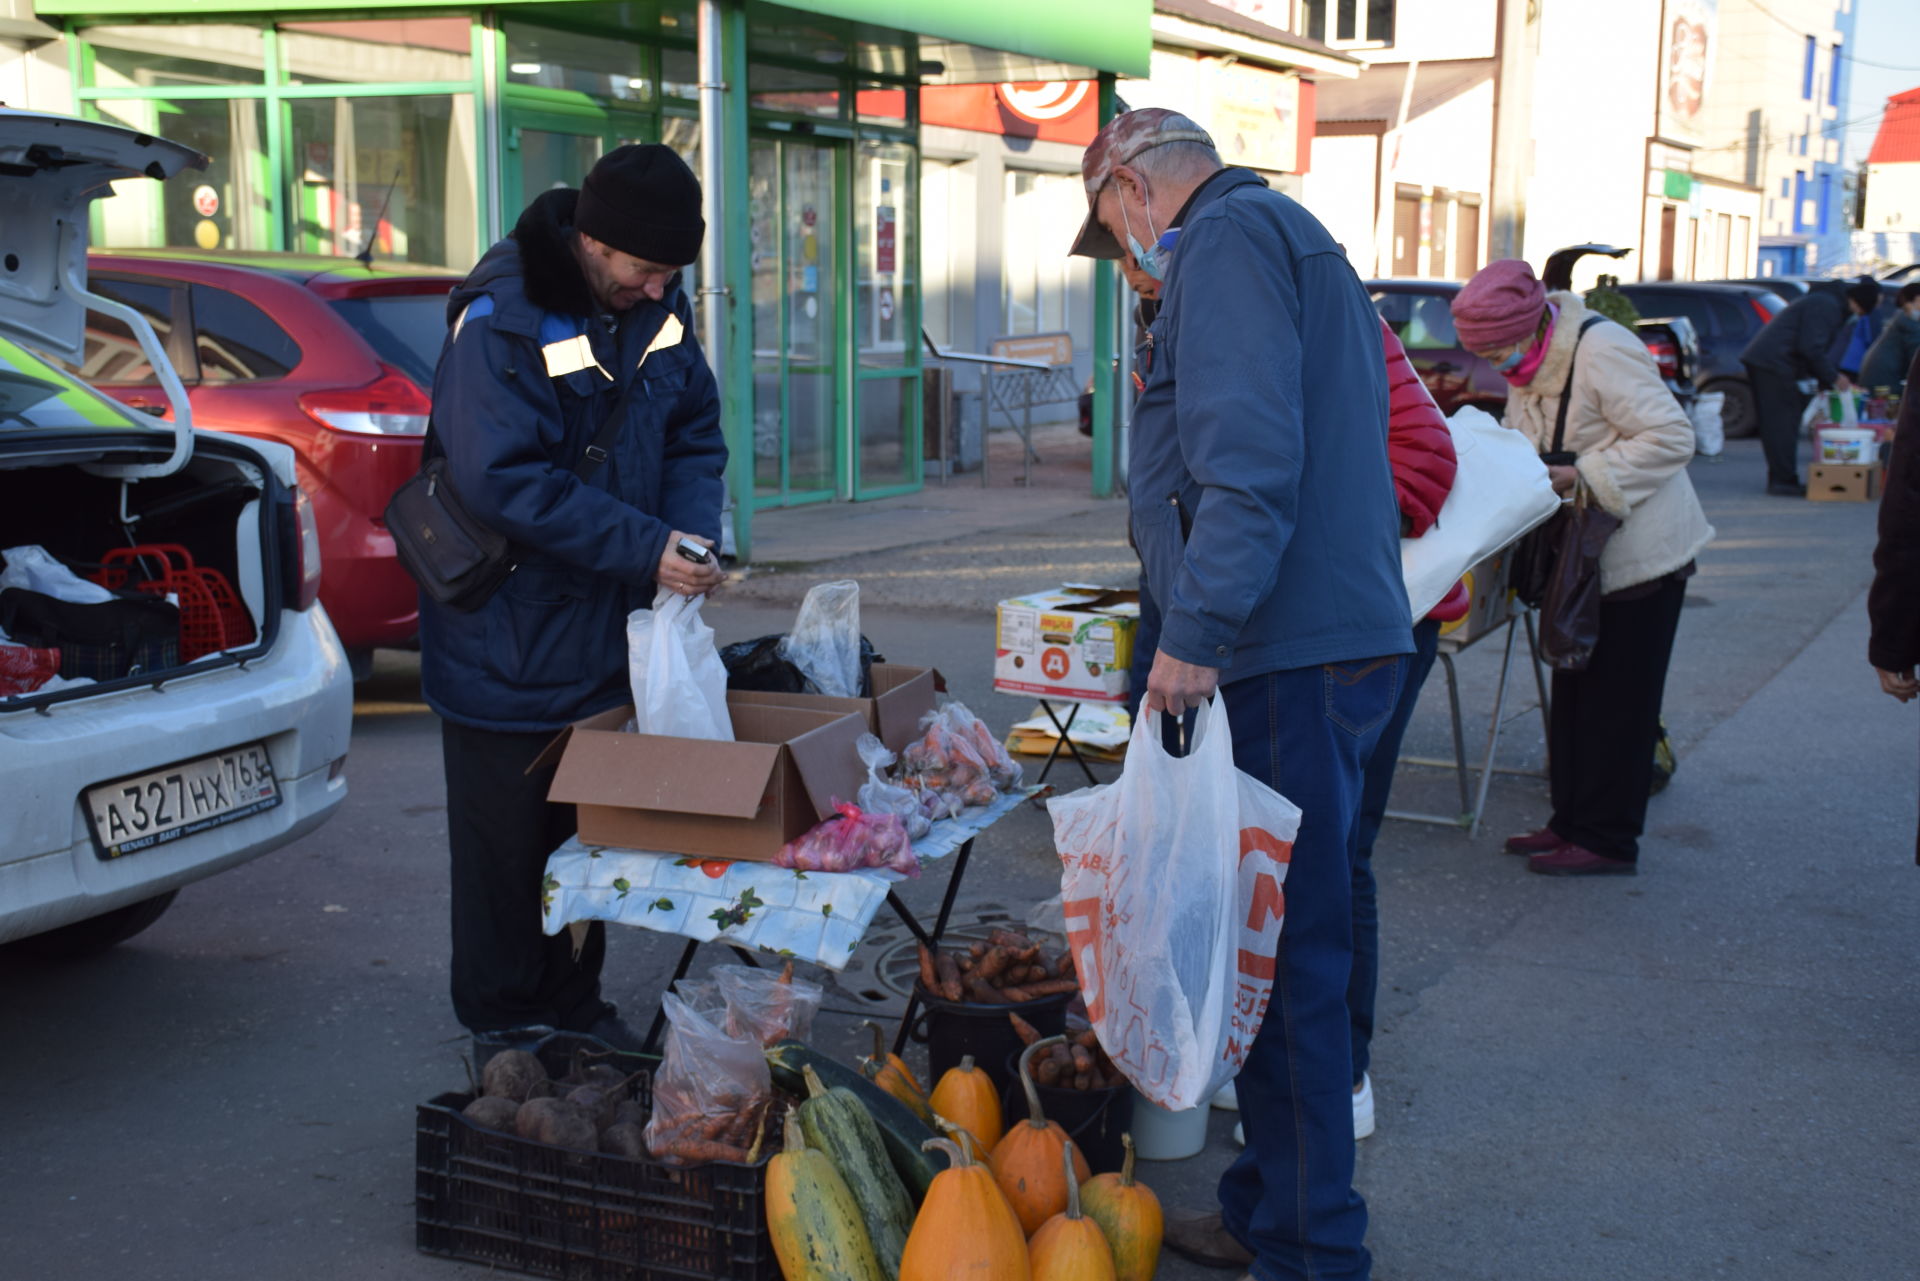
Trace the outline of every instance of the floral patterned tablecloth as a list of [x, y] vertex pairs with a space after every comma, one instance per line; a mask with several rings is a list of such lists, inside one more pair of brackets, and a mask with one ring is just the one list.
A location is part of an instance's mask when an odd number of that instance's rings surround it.
[[[599, 919], [707, 941], [716, 940], [842, 969], [900, 874], [876, 869], [842, 873], [800, 872], [759, 862], [716, 860], [584, 845], [574, 837], [549, 856], [543, 887], [543, 929], [555, 936], [571, 923]], [[1042, 788], [1029, 787], [935, 825], [914, 847], [923, 866], [948, 856]]]

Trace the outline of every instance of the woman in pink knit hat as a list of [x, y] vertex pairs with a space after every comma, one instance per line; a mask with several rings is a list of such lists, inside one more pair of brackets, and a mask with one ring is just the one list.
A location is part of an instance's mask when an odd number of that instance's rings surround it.
[[1713, 536], [1685, 470], [1695, 451], [1692, 427], [1637, 334], [1587, 309], [1575, 292], [1548, 293], [1523, 260], [1500, 260], [1481, 270], [1456, 296], [1451, 309], [1462, 344], [1487, 360], [1511, 383], [1504, 424], [1525, 434], [1548, 463], [1555, 490], [1567, 498], [1582, 487], [1590, 501], [1623, 522], [1608, 542], [1600, 562], [1602, 598], [1597, 642], [1586, 670], [1554, 673], [1549, 732], [1552, 814], [1545, 827], [1508, 839], [1505, 851], [1527, 857], [1530, 871], [1552, 875], [1634, 874], [1648, 801], [1665, 679], [1694, 558]]

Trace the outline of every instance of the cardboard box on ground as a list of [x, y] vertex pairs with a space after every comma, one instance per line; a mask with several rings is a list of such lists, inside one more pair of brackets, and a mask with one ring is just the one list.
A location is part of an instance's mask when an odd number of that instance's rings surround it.
[[1865, 502], [1879, 499], [1884, 479], [1882, 470], [1878, 464], [1857, 465], [1821, 463], [1809, 467], [1807, 497], [1811, 501], [1844, 502]]
[[1133, 645], [1139, 618], [1138, 592], [1070, 583], [1061, 588], [1001, 601], [996, 609], [997, 635], [994, 688], [1003, 692], [1024, 693], [1065, 701], [1125, 702], [1128, 694]]
[[896, 751], [911, 742], [943, 683], [935, 670], [895, 664], [873, 665], [873, 698], [847, 699], [801, 694], [730, 691], [727, 702], [735, 736], [732, 742], [635, 734], [622, 729], [634, 714], [630, 704], [589, 717], [561, 732], [534, 765], [559, 761], [548, 799], [577, 806], [579, 838], [587, 844], [686, 855], [771, 862], [785, 845], [834, 815], [834, 801], [853, 802], [867, 774], [855, 747], [862, 734], [872, 731]]

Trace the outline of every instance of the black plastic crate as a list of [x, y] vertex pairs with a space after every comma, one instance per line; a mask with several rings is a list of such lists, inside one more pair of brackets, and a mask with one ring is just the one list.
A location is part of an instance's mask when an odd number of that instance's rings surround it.
[[[780, 1273], [764, 1221], [765, 1162], [780, 1145], [769, 1139], [757, 1164], [716, 1163], [683, 1169], [651, 1160], [559, 1149], [477, 1126], [460, 1114], [473, 1095], [447, 1092], [418, 1107], [416, 1134], [416, 1241], [420, 1251], [568, 1281], [677, 1281], [712, 1278], [724, 1281], [778, 1281]], [[566, 1073], [576, 1050], [601, 1053], [623, 1071], [648, 1070], [634, 1085], [637, 1099], [651, 1110], [651, 1072], [660, 1060], [652, 1056], [606, 1052], [596, 1041], [559, 1034], [542, 1043], [536, 1052], [554, 1077]]]

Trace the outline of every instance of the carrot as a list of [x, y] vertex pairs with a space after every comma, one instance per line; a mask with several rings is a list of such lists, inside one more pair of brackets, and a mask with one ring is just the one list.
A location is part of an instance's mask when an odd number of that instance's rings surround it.
[[1072, 955], [1069, 951], [1062, 953], [1055, 965], [1053, 971], [1054, 977], [1059, 978], [1072, 977], [1075, 973], [1074, 963]]
[[1087, 1091], [1093, 1089], [1093, 1078], [1089, 1072], [1077, 1072], [1073, 1078], [1072, 1088], [1082, 1091]]
[[1035, 1079], [1041, 1084], [1051, 1086], [1058, 1085], [1060, 1077], [1060, 1066], [1052, 1057], [1041, 1057], [1032, 1069]]
[[654, 1154], [663, 1159], [671, 1159], [690, 1164], [702, 1164], [721, 1161], [745, 1164], [749, 1162], [749, 1151], [733, 1145], [716, 1141], [683, 1140], [669, 1143]]
[[976, 940], [969, 944], [968, 951], [973, 961], [977, 962], [989, 949], [989, 944]]
[[1037, 983], [1003, 989], [1003, 994], [1008, 1000], [1018, 1002], [1076, 991], [1079, 985], [1074, 979], [1052, 979]]
[[1013, 959], [1013, 954], [1009, 949], [1002, 946], [994, 946], [982, 957], [974, 970], [974, 974], [986, 981], [990, 982], [1002, 976]]
[[962, 982], [959, 969], [952, 955], [947, 953], [941, 953], [935, 957], [937, 974], [940, 980], [937, 994], [948, 1001], [958, 1001], [963, 999]]
[[1036, 1028], [1017, 1014], [1010, 1012], [1008, 1016], [1011, 1026], [1023, 1044], [1029, 1046], [1034, 1044], [1041, 1039], [1040, 1034]]
[[1082, 1076], [1090, 1075], [1093, 1069], [1093, 1053], [1084, 1046], [1076, 1044], [1071, 1047], [1071, 1053], [1076, 1073]]
[[789, 985], [793, 982], [795, 966], [794, 960], [789, 959], [784, 966], [777, 980], [779, 984]]
[[989, 1004], [1005, 1004], [1009, 1000], [1002, 992], [996, 989], [988, 982], [976, 974], [968, 977], [966, 981], [966, 992], [975, 1002]]
[[1070, 1040], [1073, 1045], [1084, 1047], [1089, 1050], [1095, 1050], [1098, 1045], [1097, 1036], [1093, 1028], [1089, 1026], [1073, 1035]]
[[924, 942], [918, 946], [919, 958], [919, 976], [922, 987], [932, 994], [940, 991], [940, 981], [937, 974], [933, 953]]
[[1024, 950], [1032, 945], [1031, 940], [1023, 933], [1002, 928], [997, 928], [990, 933], [988, 941], [989, 945], [1007, 947], [1017, 951]]

